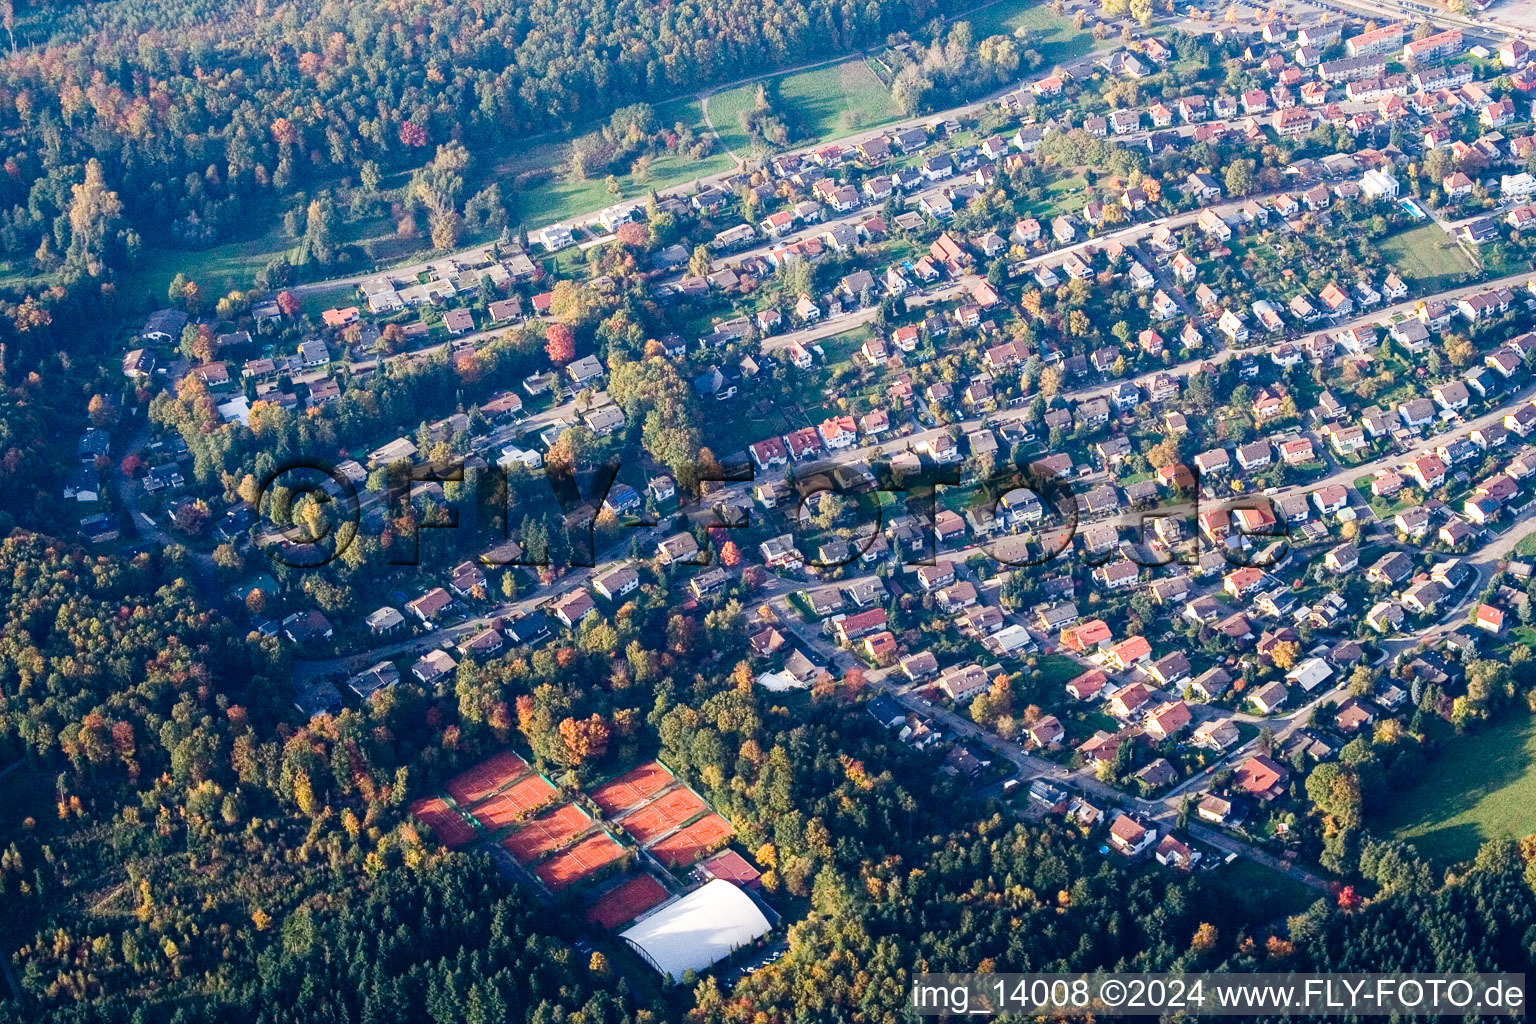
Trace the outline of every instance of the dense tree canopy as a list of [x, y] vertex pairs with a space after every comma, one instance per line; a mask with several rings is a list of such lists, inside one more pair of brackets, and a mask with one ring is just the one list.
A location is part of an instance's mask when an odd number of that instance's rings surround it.
[[[602, 117], [628, 101], [661, 97], [739, 76], [744, 68], [772, 67], [868, 44], [899, 28], [915, 27], [943, 7], [929, 0], [788, 3], [729, 0], [660, 5], [628, 0], [423, 5], [398, 1], [249, 3], [44, 4], [25, 13], [16, 35], [22, 48], [0, 61], [0, 128], [13, 134], [0, 183], [0, 242], [8, 252], [29, 256], [42, 244], [54, 258], [67, 254], [94, 268], [106, 248], [138, 244], [125, 228], [157, 241], [200, 244], [239, 229], [253, 193], [288, 193], [314, 178], [342, 174], [376, 182], [380, 168], [421, 167], [437, 147], [462, 143], [479, 150]], [[440, 150], [415, 190], [430, 209], [456, 199], [454, 178], [462, 170]], [[628, 143], [620, 137], [581, 150], [596, 168]], [[81, 204], [72, 192], [84, 187], [116, 193]]]

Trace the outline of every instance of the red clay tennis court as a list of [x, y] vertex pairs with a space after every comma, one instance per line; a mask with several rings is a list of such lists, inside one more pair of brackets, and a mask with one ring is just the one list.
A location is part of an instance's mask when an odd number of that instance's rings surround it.
[[502, 841], [502, 845], [520, 862], [526, 864], [558, 849], [592, 825], [591, 818], [580, 808], [573, 804], [567, 803], [547, 814], [534, 820]]
[[651, 874], [639, 874], [606, 893], [591, 905], [586, 914], [586, 921], [604, 929], [611, 930], [626, 924], [668, 898], [669, 892]]
[[440, 798], [433, 797], [416, 801], [411, 807], [411, 812], [416, 818], [429, 827], [439, 842], [451, 849], [457, 849], [474, 841], [476, 837], [475, 829]]
[[559, 891], [621, 857], [623, 853], [622, 847], [608, 835], [600, 832], [541, 862], [533, 868], [535, 875], [552, 891]]
[[667, 831], [708, 809], [707, 805], [688, 789], [679, 787], [640, 807], [624, 817], [621, 822], [624, 830], [643, 846], [653, 841]]
[[606, 814], [612, 815], [641, 803], [676, 781], [674, 776], [658, 763], [653, 761], [638, 766], [591, 791], [590, 796]]
[[528, 770], [528, 763], [511, 751], [502, 751], [465, 771], [448, 782], [445, 789], [460, 806], [468, 806], [484, 799]]
[[730, 881], [740, 886], [755, 888], [760, 885], [761, 873], [733, 849], [725, 849], [706, 860], [702, 868], [714, 878]]
[[539, 775], [531, 774], [507, 789], [476, 807], [472, 812], [476, 820], [490, 833], [524, 819], [531, 813], [547, 805], [557, 798], [559, 792]]
[[650, 847], [648, 851], [668, 867], [677, 868], [689, 866], [710, 850], [718, 846], [733, 835], [732, 826], [717, 814], [712, 813]]

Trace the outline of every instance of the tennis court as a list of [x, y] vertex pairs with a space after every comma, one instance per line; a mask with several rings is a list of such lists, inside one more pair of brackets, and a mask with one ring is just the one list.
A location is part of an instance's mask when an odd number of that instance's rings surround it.
[[717, 814], [711, 813], [693, 824], [665, 838], [649, 848], [649, 852], [670, 868], [681, 868], [691, 865], [708, 852], [716, 848], [733, 835], [732, 826]]
[[653, 761], [638, 766], [620, 775], [591, 791], [590, 796], [606, 814], [612, 815], [641, 803], [675, 782], [675, 777], [657, 762]]
[[650, 874], [639, 874], [606, 893], [591, 905], [586, 914], [586, 921], [604, 929], [612, 930], [622, 926], [668, 898], [669, 894], [665, 887]]
[[708, 810], [708, 806], [687, 788], [678, 787], [631, 812], [622, 819], [622, 826], [640, 845], [645, 846], [665, 833], [700, 813]]
[[448, 782], [445, 789], [460, 806], [468, 806], [481, 801], [528, 770], [528, 763], [511, 751], [503, 751], [465, 771]]
[[738, 853], [730, 849], [726, 849], [709, 858], [703, 865], [703, 870], [715, 878], [726, 880], [743, 887], [757, 888], [760, 884], [761, 873]]
[[439, 842], [451, 849], [458, 849], [474, 841], [476, 837], [475, 829], [440, 798], [433, 797], [416, 801], [411, 807], [411, 812], [419, 821], [428, 826]]
[[530, 775], [476, 807], [472, 812], [476, 820], [489, 832], [493, 832], [524, 819], [534, 812], [548, 805], [559, 796], [554, 787], [537, 774]]
[[557, 850], [592, 825], [592, 820], [586, 813], [574, 804], [567, 803], [536, 819], [505, 838], [501, 844], [521, 863], [528, 864], [547, 854]]
[[620, 858], [623, 853], [622, 847], [607, 834], [600, 832], [549, 858], [532, 868], [535, 874], [551, 891], [557, 892]]

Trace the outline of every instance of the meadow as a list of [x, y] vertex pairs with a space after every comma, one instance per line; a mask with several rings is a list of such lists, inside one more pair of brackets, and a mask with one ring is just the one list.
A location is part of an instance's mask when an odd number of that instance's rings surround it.
[[1446, 232], [1435, 223], [1428, 223], [1385, 239], [1380, 247], [1384, 260], [1393, 265], [1404, 279], [1418, 286], [1421, 290], [1436, 291], [1452, 287], [1462, 275], [1475, 272], [1476, 268]]
[[974, 37], [978, 39], [993, 35], [1016, 35], [1021, 31], [1027, 35], [1031, 47], [1041, 54], [1046, 66], [1081, 56], [1093, 48], [1094, 40], [1090, 31], [1076, 28], [1070, 19], [1058, 16], [1044, 4], [1020, 2], [1016, 0], [999, 0], [962, 17], [972, 25]]
[[[777, 107], [799, 134], [792, 141], [795, 146], [807, 146], [893, 122], [901, 118], [888, 90], [864, 58], [853, 59], [768, 78], [762, 81]], [[707, 98], [709, 118], [725, 148], [746, 157], [754, 146], [744, 127], [744, 116], [752, 110], [759, 82], [750, 82], [713, 94]]]
[[1481, 842], [1500, 836], [1522, 837], [1536, 832], [1536, 719], [1520, 713], [1494, 723], [1471, 735], [1447, 737], [1441, 755], [1429, 764], [1422, 779], [1392, 794], [1393, 807], [1372, 822], [1374, 830], [1412, 843], [1422, 856], [1445, 865], [1473, 858]]

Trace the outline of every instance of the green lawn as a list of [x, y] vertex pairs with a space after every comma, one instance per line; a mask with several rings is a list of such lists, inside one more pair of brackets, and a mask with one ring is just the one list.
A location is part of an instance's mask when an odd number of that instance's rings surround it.
[[825, 364], [828, 372], [834, 371], [844, 364], [851, 364], [855, 354], [859, 352], [862, 346], [872, 333], [868, 326], [862, 326], [819, 340], [819, 344], [825, 354]]
[[1536, 531], [1532, 531], [1520, 540], [1516, 545], [1514, 550], [1516, 554], [1522, 557], [1527, 557], [1536, 556]]
[[[301, 309], [303, 313], [318, 317], [324, 310], [352, 305], [358, 301], [357, 289], [351, 285], [338, 285], [320, 290], [305, 293], [300, 300]], [[407, 324], [415, 320], [406, 320]]]
[[273, 258], [289, 250], [295, 242], [283, 232], [280, 219], [272, 215], [269, 229], [258, 237], [243, 241], [227, 242], [205, 250], [170, 250], [145, 247], [139, 266], [123, 277], [122, 294], [129, 307], [165, 305], [169, 283], [177, 273], [183, 272], [200, 284], [207, 295], [219, 297], [232, 290], [245, 290], [252, 287], [254, 276]]
[[1038, 669], [1040, 673], [1040, 684], [1052, 689], [1059, 688], [1086, 671], [1077, 661], [1062, 655], [1051, 654], [1041, 657], [1038, 663]]
[[[262, 235], [247, 240], [226, 242], [204, 250], [188, 250], [145, 248], [139, 266], [123, 276], [122, 294], [128, 308], [151, 308], [165, 305], [168, 285], [177, 273], [184, 273], [202, 286], [205, 295], [215, 299], [235, 290], [245, 291], [253, 287], [255, 275], [271, 260], [292, 250], [295, 241], [285, 233], [276, 214], [256, 212], [257, 219], [270, 217], [268, 229]], [[430, 239], [423, 234], [414, 239], [397, 239], [393, 222], [388, 215], [343, 223], [339, 234], [344, 242], [362, 249], [365, 269], [373, 265], [385, 266], [430, 252]], [[342, 268], [322, 276], [333, 276], [350, 272]]]
[[[503, 194], [512, 196], [512, 218], [534, 228], [598, 210], [617, 201], [607, 190], [603, 173], [583, 181], [567, 180], [563, 172], [571, 149], [568, 141], [562, 140], [530, 145], [496, 163], [494, 175], [502, 184]], [[644, 198], [651, 189], [666, 189], [730, 169], [736, 164], [722, 148], [697, 162], [681, 155], [657, 156], [644, 177], [630, 173], [617, 175], [623, 198]], [[656, 105], [657, 122], [668, 129], [680, 122], [702, 137], [707, 132], [701, 102], [695, 97], [686, 97]], [[530, 174], [520, 187], [517, 179]]]
[[744, 85], [710, 95], [707, 100], [711, 122], [722, 147], [744, 156], [752, 149], [743, 121], [744, 115], [751, 110], [754, 99], [755, 85]]
[[1446, 864], [1472, 859], [1482, 841], [1499, 836], [1523, 837], [1536, 831], [1536, 719], [1526, 715], [1513, 715], [1474, 734], [1447, 738], [1441, 756], [1429, 764], [1422, 780], [1393, 794], [1393, 808], [1372, 822], [1376, 830], [1412, 843], [1425, 858]]
[[972, 25], [974, 37], [978, 40], [993, 35], [1015, 35], [1025, 32], [1031, 47], [1039, 52], [1047, 66], [1082, 55], [1094, 47], [1091, 32], [1075, 28], [1070, 19], [1057, 16], [1045, 5], [1032, 0], [998, 0], [964, 17]]
[[1033, 217], [1046, 221], [1058, 215], [1078, 212], [1086, 201], [1083, 192], [1087, 185], [1087, 178], [1081, 173], [1061, 173], [1043, 187], [1044, 195], [1038, 202], [1027, 203], [1024, 212]]
[[1404, 278], [1429, 290], [1438, 290], [1451, 286], [1460, 275], [1472, 272], [1476, 269], [1461, 250], [1439, 226], [1432, 222], [1385, 239], [1380, 246], [1383, 257], [1394, 266]]
[[[771, 78], [766, 81], [786, 119], [802, 134], [791, 142], [801, 147], [890, 123], [901, 118], [891, 96], [864, 58], [854, 59]], [[744, 156], [752, 147], [743, 123], [743, 115], [751, 110], [758, 83], [750, 83], [709, 96], [709, 116], [722, 143], [731, 150]]]
[[889, 92], [864, 59], [857, 59], [785, 76], [778, 81], [780, 100], [793, 108], [816, 140], [830, 139], [895, 121], [901, 116]]

